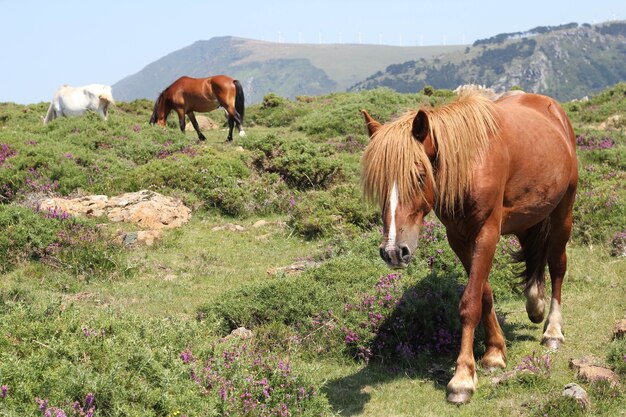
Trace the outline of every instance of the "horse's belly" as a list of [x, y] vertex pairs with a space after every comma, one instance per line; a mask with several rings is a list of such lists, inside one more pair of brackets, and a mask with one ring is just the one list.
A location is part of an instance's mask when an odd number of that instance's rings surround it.
[[537, 187], [530, 193], [521, 196], [513, 201], [505, 201], [503, 207], [501, 233], [506, 234], [521, 232], [538, 223], [551, 213], [559, 203], [565, 193], [566, 188], [562, 186], [562, 192], [557, 189], [550, 189], [546, 187]]

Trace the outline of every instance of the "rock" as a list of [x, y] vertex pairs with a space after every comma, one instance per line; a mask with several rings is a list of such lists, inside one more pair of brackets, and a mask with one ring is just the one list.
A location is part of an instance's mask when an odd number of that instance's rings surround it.
[[579, 359], [571, 359], [569, 364], [571, 369], [575, 370], [577, 377], [584, 381], [591, 382], [606, 381], [613, 387], [617, 387], [619, 384], [619, 377], [612, 371], [604, 366], [597, 365], [598, 359], [592, 356], [586, 356]]
[[123, 232], [119, 233], [120, 238], [119, 236], [118, 240], [126, 246], [132, 246], [139, 245], [152, 246], [154, 242], [160, 239], [163, 234], [163, 230], [147, 230], [147, 231]]
[[137, 191], [110, 198], [104, 195], [94, 195], [71, 199], [57, 198], [49, 198], [39, 202], [40, 210], [51, 210], [56, 208], [73, 215], [81, 215], [89, 217], [97, 217], [106, 216], [110, 221], [115, 223], [120, 222], [131, 223], [142, 229], [141, 231], [125, 233], [119, 233], [122, 243], [128, 246], [139, 244], [152, 245], [154, 241], [162, 237], [162, 230], [179, 227], [188, 222], [191, 216], [191, 210], [185, 206], [182, 202], [149, 190]]
[[613, 335], [614, 339], [618, 339], [623, 338], [626, 333], [626, 319], [621, 319], [623, 320], [618, 321], [615, 326], [614, 328]]
[[[220, 127], [212, 120], [208, 117], [203, 115], [196, 115], [196, 119], [198, 123], [199, 127], [201, 131], [208, 130], [214, 130]], [[195, 131], [195, 130], [191, 122], [188, 122], [185, 127], [185, 131]]]
[[576, 383], [571, 383], [566, 385], [563, 392], [562, 391], [562, 396], [569, 397], [575, 399], [584, 411], [585, 410], [589, 409], [590, 401], [586, 391]]
[[267, 274], [271, 276], [275, 276], [279, 274], [279, 273], [283, 273], [287, 275], [296, 275], [304, 271], [310, 267], [316, 266], [319, 263], [312, 261], [302, 261], [283, 267], [272, 268], [267, 270]]
[[242, 232], [246, 230], [243, 226], [231, 223], [226, 223], [226, 224], [214, 227], [210, 230], [215, 231], [219, 231], [226, 230], [234, 232]]
[[618, 129], [620, 128], [618, 127], [623, 125], [622, 121], [623, 117], [619, 114], [615, 114], [615, 115], [610, 116], [603, 122], [599, 124], [597, 128], [599, 130], [603, 130]]
[[137, 192], [124, 194], [120, 196], [108, 198], [107, 196], [99, 195], [89, 196], [72, 199], [54, 198], [46, 199], [40, 202], [40, 209], [44, 210], [58, 208], [72, 215], [84, 215], [90, 217], [99, 217], [105, 214], [111, 222], [126, 222], [135, 224], [143, 229], [167, 229], [179, 227], [187, 222], [191, 216], [191, 210], [185, 206], [179, 201], [148, 190], [143, 190]]
[[267, 224], [271, 224], [268, 221], [264, 220], [259, 220], [253, 224], [252, 227], [256, 229], [257, 228], [263, 227], [269, 225]]
[[239, 327], [231, 332], [229, 335], [220, 340], [225, 341], [233, 338], [237, 338], [243, 340], [251, 339], [254, 336], [252, 331], [247, 329], [244, 327]]

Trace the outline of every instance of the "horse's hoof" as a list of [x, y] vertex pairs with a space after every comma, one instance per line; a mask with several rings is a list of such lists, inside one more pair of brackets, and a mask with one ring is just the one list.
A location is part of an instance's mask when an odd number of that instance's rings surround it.
[[541, 344], [548, 349], [557, 350], [559, 349], [562, 343], [562, 341], [556, 338], [550, 337], [544, 337], [542, 340]]
[[488, 351], [483, 357], [481, 361], [481, 365], [483, 369], [491, 373], [492, 373], [500, 369], [506, 368], [505, 354], [498, 350], [494, 350]]
[[245, 137], [246, 135], [245, 131], [241, 130], [239, 133], [240, 138], [241, 137]]
[[206, 137], [204, 136], [200, 136], [199, 139], [201, 141], [205, 141], [206, 139]]
[[447, 394], [447, 398], [446, 398], [448, 402], [460, 405], [468, 403], [471, 399], [473, 393], [468, 391], [462, 391], [460, 392], [450, 392]]

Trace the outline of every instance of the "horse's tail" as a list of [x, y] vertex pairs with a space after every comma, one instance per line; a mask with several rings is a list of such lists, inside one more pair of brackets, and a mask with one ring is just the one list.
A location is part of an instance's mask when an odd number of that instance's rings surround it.
[[[524, 292], [528, 297], [531, 292], [538, 291], [535, 295], [539, 300], [543, 300], [545, 292], [545, 269], [547, 262], [549, 237], [551, 226], [550, 217], [546, 217], [543, 221], [528, 229], [527, 233], [523, 240], [521, 249], [513, 254], [514, 261], [519, 262], [525, 262], [525, 267], [519, 274], [524, 285]], [[543, 310], [541, 310], [541, 317], [536, 317], [539, 321], [543, 318]]]
[[43, 124], [46, 125], [55, 118], [56, 114], [55, 113], [54, 106], [54, 102], [53, 100], [50, 104], [49, 108], [45, 117], [43, 120]]
[[240, 117], [241, 125], [243, 125], [244, 116], [245, 108], [245, 102], [243, 89], [241, 84], [238, 80], [234, 80], [235, 90], [236, 88], [235, 101], [235, 109]]
[[158, 114], [158, 110], [166, 90], [162, 91], [155, 102], [153, 112], [150, 119], [149, 124], [153, 124], [157, 122]]

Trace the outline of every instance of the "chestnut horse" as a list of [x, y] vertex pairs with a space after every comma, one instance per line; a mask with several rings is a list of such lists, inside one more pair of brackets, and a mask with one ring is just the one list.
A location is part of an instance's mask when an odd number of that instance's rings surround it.
[[391, 268], [407, 267], [417, 246], [419, 231], [425, 215], [432, 209], [446, 228], [449, 244], [460, 259], [469, 277], [459, 304], [462, 332], [461, 345], [454, 375], [447, 387], [447, 400], [458, 404], [469, 401], [477, 386], [477, 377], [472, 345], [475, 329], [482, 317], [485, 333], [486, 350], [482, 360], [483, 368], [505, 368], [506, 351], [505, 341], [496, 317], [492, 292], [488, 277], [500, 235], [513, 234], [520, 240], [521, 247], [516, 260], [525, 262], [524, 279], [527, 312], [531, 322], [540, 323], [544, 316], [545, 265], [549, 266], [552, 288], [552, 297], [549, 314], [545, 323], [542, 344], [556, 350], [564, 340], [561, 313], [561, 287], [566, 269], [566, 246], [572, 229], [572, 212], [578, 179], [575, 138], [570, 122], [560, 105], [551, 98], [533, 94], [513, 95], [494, 102], [478, 94], [470, 92], [441, 107], [408, 112], [395, 121], [382, 125], [363, 112], [371, 139], [362, 157], [362, 184], [367, 198], [380, 204], [383, 221], [383, 242], [380, 247], [380, 255]]
[[173, 110], [177, 113], [181, 131], [185, 132], [185, 116], [187, 114], [200, 140], [205, 140], [205, 136], [201, 132], [193, 111], [204, 112], [209, 112], [221, 107], [226, 111], [229, 125], [228, 141], [232, 141], [233, 128], [236, 122], [240, 136], [246, 136], [243, 128], [244, 108], [244, 95], [242, 87], [239, 81], [225, 75], [218, 75], [206, 78], [194, 78], [183, 76], [178, 79], [163, 91], [158, 97], [155, 103], [153, 112], [150, 120], [150, 124], [156, 123], [161, 126], [165, 126], [169, 113]]

